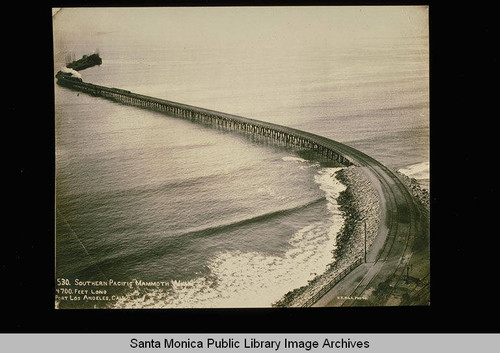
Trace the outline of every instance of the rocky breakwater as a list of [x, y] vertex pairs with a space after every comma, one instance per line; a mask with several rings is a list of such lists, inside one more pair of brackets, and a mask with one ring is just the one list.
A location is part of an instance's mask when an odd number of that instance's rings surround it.
[[380, 201], [377, 192], [365, 174], [357, 166], [349, 166], [336, 172], [335, 177], [347, 187], [341, 192], [337, 200], [344, 219], [344, 223], [337, 236], [335, 247], [332, 254], [332, 262], [323, 274], [317, 276], [306, 285], [289, 292], [272, 306], [277, 307], [299, 307], [303, 305], [324, 287], [336, 280], [340, 273], [346, 269], [358, 259], [364, 257], [365, 241], [365, 222], [366, 224], [366, 246], [369, 247], [377, 234], [381, 218]]
[[410, 177], [399, 171], [395, 171], [395, 174], [403, 181], [414, 198], [420, 202], [428, 213], [430, 209], [430, 196], [428, 188], [428, 182], [424, 183], [420, 182], [416, 179]]

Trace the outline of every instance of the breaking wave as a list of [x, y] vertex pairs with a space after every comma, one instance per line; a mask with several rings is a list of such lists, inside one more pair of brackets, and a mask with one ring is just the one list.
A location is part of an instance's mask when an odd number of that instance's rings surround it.
[[422, 180], [429, 179], [430, 177], [430, 162], [422, 162], [424, 163], [419, 163], [408, 166], [404, 168], [399, 169], [398, 171], [403, 174], [411, 178], [414, 178], [418, 180]]
[[288, 215], [294, 212], [302, 210], [308, 207], [316, 204], [326, 199], [325, 197], [321, 197], [312, 201], [289, 208], [268, 212], [257, 216], [239, 220], [227, 224], [223, 224], [205, 228], [194, 230], [184, 233], [179, 235], [183, 237], [190, 236], [194, 236], [196, 239], [200, 236], [206, 236], [218, 233], [220, 233], [249, 224], [263, 221], [283, 216]]
[[[343, 224], [343, 219], [338, 209], [337, 198], [345, 188], [334, 176], [335, 172], [341, 168], [323, 168], [315, 177], [315, 181], [326, 196], [313, 202], [327, 199], [331, 218], [326, 220], [313, 223], [297, 231], [288, 241], [288, 247], [282, 256], [264, 254], [256, 251], [220, 251], [206, 264], [211, 274], [186, 281], [171, 280], [168, 287], [150, 289], [135, 288], [113, 304], [117, 308], [210, 308], [269, 307], [289, 291], [305, 285], [317, 275], [323, 273], [334, 260], [333, 253], [336, 243], [336, 237]], [[291, 212], [292, 209], [264, 216], [277, 216], [281, 212]]]

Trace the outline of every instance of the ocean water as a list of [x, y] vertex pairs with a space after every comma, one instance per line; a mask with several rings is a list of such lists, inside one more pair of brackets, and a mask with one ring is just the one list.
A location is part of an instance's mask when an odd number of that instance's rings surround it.
[[[334, 178], [335, 169], [304, 158], [297, 151], [248, 135], [227, 132], [166, 115], [114, 103], [55, 85], [56, 169], [56, 277], [76, 281], [161, 281], [163, 285], [121, 287], [118, 301], [57, 302], [58, 307], [174, 308], [207, 307], [268, 307], [286, 293], [307, 283], [334, 261], [335, 238], [343, 223], [335, 199], [345, 187]], [[312, 22], [299, 23], [297, 10], [284, 14], [262, 8], [226, 15], [212, 21], [220, 12], [196, 9], [189, 16], [179, 8], [156, 11], [113, 9], [105, 13], [95, 9], [64, 9], [54, 17], [54, 74], [63, 67], [69, 53], [78, 58], [99, 49], [103, 64], [80, 72], [84, 81], [294, 127], [316, 133], [353, 146], [391, 167], [409, 173], [419, 172], [417, 178], [428, 179], [429, 145], [428, 38], [423, 30], [360, 32], [349, 40], [343, 35], [308, 33]], [[297, 19], [296, 36], [291, 36], [287, 18]], [[328, 14], [313, 13], [328, 25]], [[249, 19], [258, 14], [262, 29]], [[410, 13], [422, 18], [422, 9]]]

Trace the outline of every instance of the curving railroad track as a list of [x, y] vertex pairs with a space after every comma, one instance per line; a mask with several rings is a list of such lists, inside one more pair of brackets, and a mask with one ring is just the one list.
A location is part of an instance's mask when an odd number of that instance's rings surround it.
[[429, 232], [427, 211], [423, 207], [412, 195], [406, 186], [397, 175], [377, 161], [361, 152], [346, 146], [342, 151], [351, 156], [374, 183], [378, 191], [382, 202], [383, 216], [376, 239], [367, 255], [367, 262], [356, 268], [313, 306], [351, 306], [368, 305], [372, 306], [387, 305], [428, 305], [430, 300], [429, 283], [430, 274], [429, 251]]

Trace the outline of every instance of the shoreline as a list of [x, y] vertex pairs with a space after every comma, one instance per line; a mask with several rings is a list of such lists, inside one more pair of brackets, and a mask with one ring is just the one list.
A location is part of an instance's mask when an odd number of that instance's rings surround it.
[[358, 259], [364, 257], [365, 221], [366, 223], [366, 245], [368, 250], [377, 234], [381, 218], [380, 200], [377, 192], [367, 176], [355, 165], [343, 168], [335, 173], [335, 178], [345, 185], [346, 189], [340, 193], [337, 201], [345, 223], [337, 235], [336, 245], [333, 251], [333, 260], [324, 273], [317, 276], [306, 285], [288, 292], [279, 300], [271, 305], [275, 307], [301, 307], [311, 298]]
[[[288, 292], [279, 300], [271, 305], [273, 307], [302, 307], [317, 293], [329, 284], [343, 271], [353, 264], [356, 260], [364, 257], [364, 221], [366, 221], [366, 227], [367, 249], [369, 249], [377, 234], [382, 215], [382, 210], [378, 193], [369, 178], [356, 165], [343, 168], [335, 173], [335, 177], [347, 187], [339, 196], [337, 201], [345, 223], [338, 234], [336, 247], [332, 250], [334, 259], [325, 272], [317, 276], [306, 285]], [[429, 180], [420, 181], [399, 171], [393, 171], [407, 187], [411, 194], [424, 208], [428, 213], [430, 206]]]

